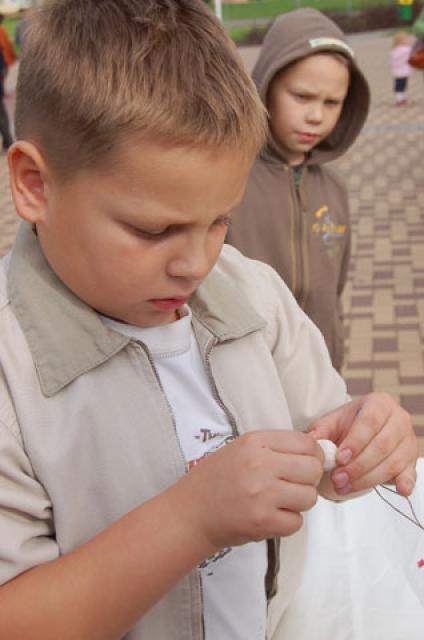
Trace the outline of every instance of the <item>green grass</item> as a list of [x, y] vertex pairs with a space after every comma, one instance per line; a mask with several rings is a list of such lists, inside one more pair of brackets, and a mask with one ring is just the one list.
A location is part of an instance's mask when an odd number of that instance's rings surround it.
[[261, 0], [254, 2], [248, 2], [241, 4], [223, 4], [223, 20], [235, 20], [265, 18], [271, 18], [299, 7], [313, 7], [320, 10], [338, 10], [342, 11], [351, 10], [358, 10], [369, 7], [384, 6], [389, 6], [397, 4], [396, 0]]
[[246, 38], [252, 30], [252, 27], [248, 26], [243, 26], [239, 27], [235, 27], [228, 29], [228, 32], [230, 36], [235, 42], [239, 42], [243, 40], [244, 40], [245, 36]]
[[14, 17], [10, 18], [5, 18], [4, 23], [3, 23], [6, 30], [11, 39], [14, 41], [16, 26], [18, 19], [17, 17]]
[[15, 44], [15, 37], [16, 25], [18, 21], [20, 18], [16, 16], [14, 17], [6, 17], [3, 24], [13, 44], [17, 54], [19, 55], [20, 54], [20, 50]]
[[230, 36], [236, 44], [243, 44], [248, 36], [254, 31], [263, 33], [266, 31], [266, 27], [256, 26], [255, 27], [249, 26], [242, 26], [238, 27], [232, 27], [227, 30]]

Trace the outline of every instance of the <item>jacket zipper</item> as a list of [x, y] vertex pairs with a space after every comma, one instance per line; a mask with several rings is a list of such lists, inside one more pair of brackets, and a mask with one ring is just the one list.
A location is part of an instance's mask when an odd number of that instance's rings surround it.
[[[205, 360], [207, 374], [215, 399], [226, 415], [232, 429], [234, 437], [238, 437], [239, 433], [236, 421], [233, 415], [225, 405], [221, 399], [212, 373], [212, 369], [210, 359], [211, 352], [218, 342], [217, 338], [211, 340], [206, 349]], [[202, 614], [202, 620], [203, 634], [205, 634], [204, 625], [204, 620]], [[203, 610], [203, 591], [201, 588], [202, 604], [202, 612]], [[266, 631], [265, 640], [268, 640], [268, 635]]]
[[292, 186], [294, 190], [294, 224], [295, 230], [294, 237], [294, 241], [292, 249], [295, 255], [294, 264], [298, 267], [295, 279], [296, 284], [294, 288], [294, 293], [299, 305], [303, 308], [307, 297], [306, 272], [307, 274], [306, 259], [307, 246], [306, 229], [306, 217], [307, 213], [303, 208], [300, 194], [301, 184], [301, 178], [297, 187], [292, 169], [291, 174]]
[[[232, 414], [221, 399], [212, 373], [212, 369], [210, 359], [211, 351], [218, 342], [216, 338], [210, 340], [206, 348], [204, 359], [207, 377], [215, 400], [223, 411], [227, 418], [231, 427], [233, 436], [237, 438], [239, 434], [234, 416]], [[204, 594], [201, 574], [198, 572], [201, 599], [202, 613], [202, 640], [204, 640], [205, 636], [204, 605]]]
[[199, 582], [199, 586], [201, 605], [201, 639], [199, 640], [205, 640], [206, 634], [205, 630], [204, 609], [204, 595], [202, 578], [201, 573], [199, 569], [197, 569], [197, 574]]
[[[237, 438], [239, 434], [236, 423], [235, 418], [222, 401], [219, 394], [212, 372], [212, 369], [210, 359], [211, 351], [218, 342], [216, 338], [210, 341], [206, 348], [205, 357], [204, 361], [206, 366], [206, 372], [214, 398], [226, 416], [232, 429], [233, 436]], [[201, 596], [202, 614], [202, 640], [204, 640], [205, 636], [204, 605], [204, 596], [202, 578], [199, 571], [200, 592]]]
[[[145, 352], [159, 387], [165, 400], [167, 406], [171, 417], [175, 433], [179, 451], [184, 465], [185, 473], [188, 473], [188, 469], [177, 432], [175, 417], [171, 406], [165, 393], [155, 364], [149, 350], [145, 344], [140, 341], [135, 340], [136, 344]], [[201, 578], [201, 574], [199, 568], [196, 568], [199, 588], [201, 607], [201, 638], [198, 640], [205, 640], [204, 606], [204, 599], [203, 586]]]
[[205, 359], [206, 371], [211, 387], [214, 398], [218, 404], [225, 414], [228, 420], [231, 427], [234, 438], [239, 437], [239, 432], [237, 426], [236, 420], [232, 414], [222, 401], [220, 396], [212, 373], [212, 369], [210, 361], [210, 355], [212, 350], [218, 342], [216, 338], [211, 340], [207, 346], [205, 354]]

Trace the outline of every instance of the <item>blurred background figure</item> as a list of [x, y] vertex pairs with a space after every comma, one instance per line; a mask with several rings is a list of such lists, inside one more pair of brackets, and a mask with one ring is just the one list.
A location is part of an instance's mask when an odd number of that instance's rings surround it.
[[408, 34], [403, 31], [399, 31], [394, 34], [391, 52], [390, 53], [390, 62], [391, 70], [394, 82], [393, 87], [395, 98], [395, 106], [407, 105], [407, 89], [409, 76], [412, 70], [408, 62], [412, 48], [412, 43]]
[[[416, 40], [411, 52], [411, 55], [409, 59], [409, 64], [415, 69], [422, 71], [424, 71], [424, 8], [412, 26], [412, 31], [416, 37]], [[423, 81], [424, 79], [424, 73], [423, 75]]]
[[28, 21], [27, 10], [21, 9], [19, 12], [19, 19], [16, 24], [15, 33], [15, 46], [17, 51], [20, 51], [22, 49], [26, 30], [28, 25]]
[[17, 59], [17, 55], [12, 42], [3, 24], [4, 20], [4, 15], [0, 13], [0, 49], [3, 56], [4, 61], [5, 65], [5, 70], [3, 73], [3, 78], [6, 76], [9, 68]]
[[7, 70], [7, 66], [3, 54], [0, 48], [0, 133], [2, 137], [2, 147], [5, 152], [11, 145], [13, 141], [10, 129], [10, 125], [8, 113], [4, 103], [4, 83]]

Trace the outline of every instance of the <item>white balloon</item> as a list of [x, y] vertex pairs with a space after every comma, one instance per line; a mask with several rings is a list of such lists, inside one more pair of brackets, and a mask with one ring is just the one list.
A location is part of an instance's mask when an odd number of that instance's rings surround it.
[[324, 471], [329, 471], [335, 468], [337, 464], [336, 460], [337, 450], [337, 446], [332, 441], [325, 439], [321, 439], [317, 441], [323, 452], [325, 457], [324, 466]]

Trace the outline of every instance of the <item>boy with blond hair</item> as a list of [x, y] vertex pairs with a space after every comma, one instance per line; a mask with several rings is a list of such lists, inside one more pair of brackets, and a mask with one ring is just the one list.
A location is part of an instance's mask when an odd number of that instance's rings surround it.
[[[231, 211], [239, 201], [251, 163], [264, 140], [264, 111], [224, 30], [200, 0], [52, 0], [31, 17], [17, 88], [16, 140], [8, 155], [15, 208], [24, 221], [12, 250], [0, 264], [0, 630], [7, 640], [88, 638], [92, 640], [264, 640], [273, 633], [301, 573], [303, 558], [302, 513], [314, 505], [318, 494], [340, 500], [392, 478], [403, 495], [410, 495], [415, 481], [416, 442], [408, 415], [388, 396], [378, 393], [350, 403], [343, 381], [332, 368], [322, 338], [271, 269], [222, 246]], [[338, 443], [338, 466], [331, 472], [323, 473], [323, 458], [317, 437]]]

